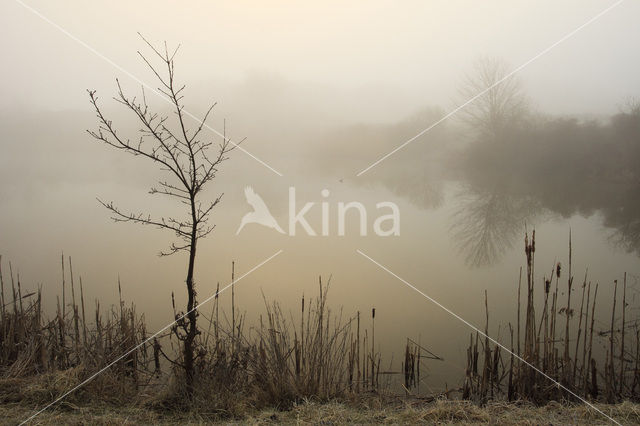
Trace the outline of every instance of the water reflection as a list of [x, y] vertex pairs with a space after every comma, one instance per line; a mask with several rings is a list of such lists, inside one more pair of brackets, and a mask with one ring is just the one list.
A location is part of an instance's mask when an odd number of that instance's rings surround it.
[[465, 257], [466, 263], [471, 266], [483, 266], [495, 263], [522, 235], [526, 223], [530, 223], [541, 210], [539, 202], [531, 197], [514, 196], [498, 188], [491, 190], [477, 189], [469, 185], [456, 195], [454, 212], [451, 217], [452, 224], [450, 230], [458, 248]]
[[621, 113], [604, 122], [582, 122], [566, 119], [541, 121], [534, 125], [509, 129], [502, 139], [483, 138], [467, 147], [458, 163], [458, 175], [465, 189], [456, 198], [456, 208], [452, 218], [452, 234], [471, 265], [479, 266], [494, 263], [522, 232], [525, 224], [545, 210], [562, 218], [577, 214], [587, 217], [597, 213], [602, 216], [602, 224], [612, 231], [611, 241], [640, 255], [640, 165], [637, 160], [640, 156], [640, 112], [637, 108], [632, 111]]

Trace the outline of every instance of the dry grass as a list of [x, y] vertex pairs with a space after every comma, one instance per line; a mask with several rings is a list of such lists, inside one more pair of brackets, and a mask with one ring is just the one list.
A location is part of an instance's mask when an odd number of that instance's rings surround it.
[[207, 322], [196, 340], [194, 389], [190, 394], [186, 391], [180, 346], [170, 331], [148, 342], [144, 317], [136, 314], [134, 305], [127, 307], [121, 299], [118, 306], [105, 310], [96, 302], [95, 311], [87, 316], [81, 281], [79, 288], [74, 281], [70, 259], [62, 262], [62, 297], [53, 319], [47, 319], [42, 311], [40, 292], [22, 296], [20, 279], [9, 268], [10, 288], [5, 288], [0, 257], [0, 295], [2, 309], [0, 313], [0, 402], [45, 406], [106, 367], [101, 373], [65, 398], [69, 404], [106, 403], [118, 406], [134, 403], [165, 412], [198, 412], [208, 417], [234, 418], [252, 409], [269, 406], [287, 408], [307, 397], [325, 401], [377, 388], [380, 356], [375, 350], [367, 351], [367, 346], [374, 337], [373, 331], [360, 340], [360, 313], [344, 320], [330, 311], [327, 302], [328, 284], [319, 283], [319, 297], [302, 301], [302, 310], [299, 322], [285, 315], [277, 304], [265, 301], [266, 315], [258, 326], [245, 331], [243, 315], [236, 316], [233, 303], [231, 324], [220, 322], [221, 310], [216, 296], [210, 318], [200, 312]]
[[[202, 312], [201, 331], [195, 341], [195, 374], [192, 393], [186, 391], [180, 346], [171, 332], [143, 344], [147, 336], [144, 317], [120, 300], [119, 306], [101, 310], [98, 302], [92, 314], [86, 315], [82, 284], [75, 286], [71, 265], [63, 261], [62, 296], [53, 320], [42, 314], [40, 292], [23, 294], [19, 277], [9, 268], [9, 280], [4, 279], [0, 268], [0, 407], [11, 420], [50, 403], [116, 359], [114, 365], [43, 414], [42, 422], [121, 424], [130, 416], [137, 423], [197, 423], [218, 420], [261, 423], [275, 421], [310, 423], [410, 423], [500, 423], [601, 422], [604, 417], [581, 405], [568, 408], [548, 402], [572, 400], [532, 369], [477, 334], [471, 335], [466, 376], [461, 397], [483, 404], [439, 399], [457, 394], [458, 388], [416, 400], [411, 389], [419, 385], [421, 358], [441, 359], [409, 338], [399, 370], [380, 371], [381, 355], [376, 350], [374, 308], [370, 317], [359, 314], [346, 316], [330, 310], [327, 303], [328, 284], [319, 283], [318, 298], [302, 300], [299, 317], [283, 313], [278, 304], [265, 301], [265, 313], [258, 324], [245, 330], [244, 316], [236, 314], [235, 300], [232, 293], [231, 321], [224, 322], [217, 296], [209, 313]], [[640, 386], [640, 333], [635, 320], [626, 316], [626, 280], [616, 286], [621, 303], [613, 309], [606, 332], [593, 332], [597, 287], [584, 282], [578, 303], [558, 299], [562, 289], [560, 266], [555, 264], [550, 279], [534, 280], [535, 239], [525, 241], [527, 260], [526, 278], [522, 283], [526, 306], [518, 308], [517, 322], [509, 325], [509, 347], [533, 365], [591, 401], [614, 403], [637, 400]], [[638, 406], [629, 404], [601, 406], [614, 417], [638, 423]], [[392, 395], [390, 387], [380, 386], [380, 374], [399, 385], [403, 378], [406, 394], [402, 399]], [[591, 348], [597, 338], [607, 344], [608, 354], [597, 355]], [[566, 290], [568, 295], [574, 282], [569, 262]], [[506, 401], [534, 401], [538, 406], [500, 403]], [[485, 331], [489, 335], [489, 310], [486, 298], [487, 320]], [[124, 358], [118, 357], [140, 344]], [[533, 299], [542, 289], [542, 300]]]
[[[489, 308], [485, 290], [486, 323], [483, 338], [479, 333], [471, 334], [467, 355], [466, 377], [463, 389], [463, 398], [481, 401], [501, 399], [534, 401], [539, 404], [567, 399], [578, 400], [567, 390], [588, 400], [614, 403], [626, 400], [638, 401], [640, 397], [640, 329], [637, 318], [627, 317], [628, 305], [626, 297], [627, 286], [626, 273], [622, 282], [614, 281], [610, 322], [598, 321], [608, 327], [604, 330], [594, 330], [596, 303], [604, 303], [598, 299], [598, 282], [592, 286], [586, 274], [577, 293], [579, 303], [572, 299], [572, 291], [577, 289], [572, 272], [572, 244], [570, 236], [568, 273], [564, 273], [560, 263], [554, 263], [550, 275], [539, 280], [535, 276], [535, 230], [531, 236], [525, 235], [526, 279], [518, 284], [517, 318], [513, 323], [509, 323], [507, 341], [502, 342], [515, 356], [489, 341]], [[604, 356], [596, 354], [594, 343], [608, 349]], [[521, 292], [526, 305], [521, 308]], [[547, 377], [534, 370], [532, 366], [544, 373]], [[555, 382], [562, 384], [563, 388], [556, 386]]]
[[0, 258], [0, 403], [15, 402], [46, 404], [85, 380], [104, 367], [114, 362], [111, 367], [67, 398], [72, 403], [93, 401], [122, 402], [137, 397], [141, 389], [157, 382], [153, 344], [145, 344], [126, 356], [122, 356], [128, 350], [144, 340], [147, 334], [144, 316], [138, 316], [133, 305], [127, 306], [121, 298], [118, 307], [102, 310], [97, 300], [93, 312], [86, 309], [81, 279], [74, 281], [71, 259], [62, 259], [62, 300], [58, 299], [57, 309], [53, 318], [47, 319], [41, 308], [42, 302], [40, 291], [24, 294], [19, 276], [9, 267], [9, 286], [2, 273], [2, 262]]
[[[555, 402], [539, 407], [524, 403], [491, 403], [481, 407], [467, 401], [439, 400], [429, 403], [381, 403], [375, 400], [356, 404], [348, 404], [337, 402], [322, 403], [306, 402], [294, 405], [289, 411], [264, 410], [248, 412], [234, 419], [213, 420], [195, 412], [175, 413], [165, 413], [147, 409], [101, 405], [86, 407], [78, 407], [72, 404], [64, 404], [52, 411], [41, 414], [37, 419], [38, 424], [47, 425], [67, 424], [72, 425], [88, 424], [103, 425], [138, 424], [163, 424], [167, 425], [182, 424], [194, 425], [209, 424], [246, 424], [263, 425], [280, 423], [301, 425], [310, 424], [338, 425], [347, 424], [490, 424], [513, 425], [568, 424], [593, 425], [609, 424], [603, 416], [584, 405], [563, 406]], [[614, 405], [597, 405], [606, 413], [622, 424], [629, 425], [640, 423], [640, 405], [628, 402]], [[26, 418], [33, 412], [23, 405], [0, 405], [0, 424], [13, 425]]]
[[[377, 389], [380, 354], [367, 348], [367, 338], [360, 339], [360, 314], [343, 319], [341, 313], [332, 313], [327, 304], [328, 285], [319, 280], [319, 296], [314, 299], [302, 299], [300, 317], [296, 322], [291, 315], [285, 315], [277, 302], [270, 303], [265, 299], [265, 313], [257, 326], [244, 331], [244, 318], [232, 316], [232, 324], [220, 323], [219, 306], [216, 298], [209, 318], [203, 314], [209, 321], [205, 334], [199, 336], [194, 392], [190, 400], [186, 399], [180, 368], [174, 368], [174, 379], [166, 393], [153, 401], [153, 405], [167, 409], [195, 409], [201, 412], [212, 413], [220, 417], [231, 418], [257, 407], [289, 408], [295, 403], [307, 398], [323, 401], [339, 398], [349, 398], [361, 392]], [[364, 332], [365, 336], [373, 337], [373, 333]], [[376, 375], [365, 374], [365, 368]], [[378, 360], [375, 365], [370, 359]]]

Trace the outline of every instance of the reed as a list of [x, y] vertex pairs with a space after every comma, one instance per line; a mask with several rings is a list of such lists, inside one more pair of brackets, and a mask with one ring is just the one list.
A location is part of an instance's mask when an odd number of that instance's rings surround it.
[[[573, 244], [569, 236], [569, 261], [565, 304], [560, 299], [558, 289], [562, 269], [560, 263], [554, 263], [554, 273], [551, 278], [543, 277], [544, 293], [540, 301], [534, 299], [535, 233], [525, 235], [525, 253], [527, 265], [527, 298], [524, 316], [524, 346], [521, 353], [519, 345], [514, 349], [513, 330], [510, 323], [511, 351], [522, 357], [526, 363], [512, 355], [509, 365], [500, 361], [500, 347], [491, 348], [489, 340], [485, 338], [481, 374], [479, 376], [477, 334], [475, 344], [472, 335], [467, 352], [466, 377], [463, 388], [463, 398], [481, 401], [503, 398], [510, 400], [524, 399], [539, 403], [575, 398], [571, 394], [543, 375], [550, 377], [581, 397], [597, 400], [603, 397], [605, 402], [614, 403], [625, 399], [638, 400], [640, 396], [637, 391], [640, 380], [638, 375], [640, 334], [637, 328], [637, 319], [631, 320], [627, 317], [626, 284], [626, 273], [623, 280], [621, 318], [616, 317], [618, 293], [618, 281], [614, 280], [610, 322], [607, 330], [595, 330], [598, 283], [592, 295], [587, 272], [583, 280], [579, 314], [575, 319], [571, 297], [573, 288], [572, 261]], [[636, 327], [635, 338], [635, 354], [625, 343], [627, 336], [626, 329]], [[488, 300], [485, 292], [485, 334], [488, 334]], [[517, 324], [520, 329], [520, 282], [518, 287]], [[594, 342], [607, 349], [605, 354], [594, 351]], [[564, 331], [559, 331], [558, 316], [564, 316]], [[538, 301], [542, 307], [540, 318], [536, 318], [535, 308]], [[545, 374], [540, 374], [526, 364], [530, 363]], [[555, 288], [552, 294], [550, 288], [555, 277]], [[509, 378], [505, 385], [501, 379], [505, 377]], [[600, 371], [597, 364], [604, 366]]]
[[[118, 278], [118, 304], [105, 309], [97, 299], [92, 314], [85, 304], [85, 287], [81, 276], [75, 274], [71, 258], [62, 256], [61, 296], [51, 319], [43, 311], [41, 290], [25, 293], [20, 278], [9, 262], [9, 277], [3, 277], [3, 264], [0, 256], [0, 380], [32, 380], [42, 383], [32, 402], [49, 402], [118, 358], [117, 362], [71, 398], [78, 400], [103, 399], [105, 392], [120, 403], [153, 397], [153, 403], [172, 409], [212, 410], [216, 415], [233, 416], [249, 407], [268, 406], [288, 407], [304, 399], [331, 400], [383, 394], [396, 387], [408, 397], [420, 398], [420, 385], [428, 379], [425, 361], [444, 361], [424, 344], [407, 337], [398, 369], [394, 369], [393, 358], [381, 369], [380, 337], [376, 333], [381, 311], [372, 307], [370, 321], [358, 311], [351, 315], [332, 310], [328, 302], [330, 282], [319, 277], [317, 297], [301, 296], [299, 313], [285, 313], [279, 304], [264, 297], [264, 312], [258, 324], [247, 328], [232, 286], [230, 318], [223, 313], [218, 283], [210, 312], [200, 312], [202, 332], [195, 338], [195, 370], [193, 394], [187, 399], [181, 347], [173, 330], [149, 339], [144, 315], [138, 314], [134, 305], [124, 300], [122, 284]], [[484, 307], [484, 340], [478, 332], [469, 334], [465, 374], [460, 388], [448, 388], [443, 395], [460, 392], [462, 398], [486, 403], [492, 400], [527, 400], [539, 403], [572, 399], [571, 395], [521, 361], [520, 357], [577, 394], [589, 399], [612, 402], [627, 399], [640, 399], [640, 331], [636, 318], [628, 318], [626, 273], [620, 291], [614, 280], [610, 322], [606, 331], [596, 329], [598, 282], [593, 288], [585, 272], [578, 316], [574, 316], [571, 297], [573, 284], [571, 239], [569, 245], [569, 260], [566, 295], [558, 293], [563, 270], [559, 262], [553, 262], [551, 276], [542, 278], [542, 291], [535, 273], [535, 232], [525, 236], [526, 269], [519, 271], [515, 328], [508, 322], [509, 357], [489, 340], [490, 298], [485, 290]], [[181, 316], [172, 293], [172, 306], [175, 319]], [[231, 283], [235, 282], [235, 261], [231, 266]]]
[[[95, 322], [88, 324], [84, 302], [84, 290], [80, 279], [80, 306], [76, 298], [72, 263], [69, 257], [68, 268], [71, 297], [66, 306], [67, 298], [65, 293], [62, 305], [59, 298], [55, 316], [51, 319], [45, 318], [42, 307], [42, 294], [40, 289], [23, 295], [22, 284], [18, 275], [13, 280], [13, 268], [10, 267], [13, 299], [7, 302], [4, 293], [4, 279], [0, 260], [0, 279], [3, 304], [0, 313], [0, 380], [24, 380], [35, 377], [41, 379], [27, 388], [31, 390], [29, 398], [37, 402], [43, 402], [56, 397], [73, 386], [73, 380], [80, 382], [115, 360], [128, 349], [144, 339], [144, 318], [135, 314], [135, 305], [126, 306], [122, 303], [120, 310], [111, 309], [105, 322], [100, 312], [100, 305], [96, 301]], [[69, 398], [79, 400], [98, 398], [107, 394], [107, 399], [123, 401], [137, 393], [138, 386], [148, 378], [148, 363], [141, 350], [133, 352]], [[63, 274], [63, 289], [67, 287], [66, 270]], [[64, 256], [61, 267], [65, 268]]]

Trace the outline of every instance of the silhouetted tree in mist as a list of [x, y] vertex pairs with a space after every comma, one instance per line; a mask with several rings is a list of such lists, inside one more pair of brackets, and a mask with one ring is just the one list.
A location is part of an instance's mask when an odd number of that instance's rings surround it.
[[[640, 108], [637, 103], [632, 103], [623, 110], [607, 119], [582, 121], [574, 118], [530, 117], [506, 127], [498, 137], [480, 135], [462, 151], [454, 167], [466, 189], [459, 211], [454, 218], [454, 234], [460, 234], [460, 229], [466, 229], [459, 241], [465, 252], [487, 246], [486, 235], [495, 235], [483, 227], [482, 222], [488, 227], [506, 219], [504, 212], [511, 212], [522, 228], [525, 219], [530, 220], [542, 211], [568, 218], [576, 214], [587, 217], [597, 213], [601, 215], [603, 225], [613, 231], [612, 241], [640, 255], [640, 128]], [[512, 206], [503, 206], [502, 210], [486, 205], [492, 200], [511, 200]], [[531, 206], [531, 212], [521, 211], [519, 206]], [[503, 238], [496, 238], [495, 242], [502, 246]], [[464, 221], [481, 221], [472, 226]], [[506, 225], [502, 231], [508, 233], [511, 227]], [[471, 238], [472, 230], [476, 231], [477, 239]], [[477, 214], [478, 209], [487, 214]]]
[[482, 266], [492, 264], [512, 245], [527, 221], [533, 218], [538, 209], [538, 204], [528, 196], [522, 196], [509, 191], [509, 179], [503, 174], [492, 174], [493, 169], [472, 168], [487, 158], [492, 160], [500, 155], [501, 145], [518, 143], [513, 137], [513, 128], [521, 128], [526, 121], [528, 114], [527, 100], [519, 80], [509, 74], [509, 67], [499, 59], [482, 58], [475, 64], [475, 73], [468, 75], [459, 91], [461, 102], [465, 102], [481, 93], [474, 101], [461, 111], [461, 119], [470, 129], [474, 138], [457, 163], [455, 173], [465, 182], [464, 189], [458, 196], [456, 208], [452, 216], [451, 230], [460, 250], [465, 256], [467, 263], [473, 266]]
[[503, 60], [487, 57], [477, 60], [473, 73], [467, 75], [459, 90], [460, 103], [464, 103], [481, 93], [484, 93], [460, 111], [460, 119], [466, 123], [475, 131], [484, 137], [499, 137], [504, 129], [517, 123], [526, 116], [528, 108], [528, 100], [524, 93], [520, 80], [515, 76], [509, 76], [509, 67]]
[[133, 113], [141, 126], [138, 136], [133, 139], [121, 135], [110, 120], [106, 117], [98, 103], [98, 98], [95, 91], [89, 91], [89, 96], [98, 118], [98, 130], [87, 132], [96, 139], [116, 149], [156, 164], [168, 178], [159, 181], [156, 187], [151, 188], [150, 193], [167, 196], [185, 205], [185, 218], [161, 217], [155, 218], [148, 214], [123, 212], [111, 202], [98, 201], [113, 214], [112, 219], [117, 222], [130, 222], [151, 226], [174, 233], [178, 241], [171, 244], [168, 250], [161, 252], [162, 257], [185, 251], [188, 255], [186, 286], [188, 299], [186, 313], [178, 313], [172, 331], [183, 343], [183, 361], [187, 391], [190, 396], [193, 390], [196, 337], [199, 333], [197, 326], [197, 307], [194, 277], [197, 243], [211, 232], [214, 226], [208, 224], [209, 214], [220, 201], [222, 193], [212, 201], [204, 202], [201, 191], [216, 177], [219, 165], [227, 159], [227, 154], [237, 146], [224, 135], [221, 142], [214, 148], [214, 143], [201, 138], [201, 133], [215, 105], [214, 103], [191, 130], [186, 123], [187, 117], [182, 100], [185, 86], [176, 84], [174, 59], [179, 47], [170, 53], [166, 44], [162, 52], [143, 39], [161, 63], [161, 68], [154, 66], [142, 53], [138, 53], [154, 74], [160, 85], [158, 90], [170, 100], [174, 115], [171, 121], [168, 117], [150, 111], [143, 87], [141, 100], [126, 95], [117, 79], [118, 94], [114, 99]]

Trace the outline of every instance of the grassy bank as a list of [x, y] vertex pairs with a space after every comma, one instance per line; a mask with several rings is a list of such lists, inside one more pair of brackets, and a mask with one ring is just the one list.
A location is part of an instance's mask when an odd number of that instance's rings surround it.
[[[609, 424], [602, 415], [582, 404], [568, 406], [552, 403], [539, 407], [526, 403], [490, 403], [482, 407], [467, 401], [438, 400], [430, 403], [412, 402], [381, 403], [377, 399], [350, 404], [335, 402], [320, 404], [309, 402], [297, 404], [287, 411], [268, 409], [248, 413], [240, 417], [216, 421], [205, 413], [168, 413], [150, 409], [101, 405], [93, 405], [89, 407], [79, 407], [72, 404], [62, 404], [54, 410], [45, 412], [38, 417], [37, 424], [47, 425], [62, 424], [84, 424], [107, 425], [132, 424], [272, 424], [276, 423], [291, 424], [320, 424], [329, 425], [352, 424], [488, 424], [515, 425], [564, 424], [598, 425]], [[640, 404], [625, 402], [616, 405], [598, 404], [598, 408], [622, 424], [640, 424]], [[23, 405], [0, 405], [1, 423], [9, 425], [18, 423], [32, 414], [32, 410]]]

